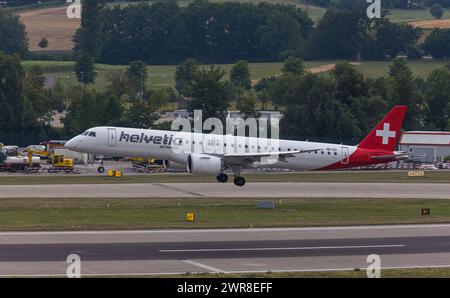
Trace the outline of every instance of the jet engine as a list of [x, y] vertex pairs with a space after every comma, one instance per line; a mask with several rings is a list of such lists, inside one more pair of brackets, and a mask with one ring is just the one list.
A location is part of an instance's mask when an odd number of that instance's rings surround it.
[[222, 168], [222, 160], [220, 157], [212, 156], [204, 154], [192, 154], [188, 156], [187, 163], [187, 172], [195, 174], [208, 174], [215, 175], [221, 172]]
[[163, 160], [163, 166], [166, 170], [177, 171], [186, 171], [186, 164], [184, 163], [179, 163], [172, 161], [167, 160]]

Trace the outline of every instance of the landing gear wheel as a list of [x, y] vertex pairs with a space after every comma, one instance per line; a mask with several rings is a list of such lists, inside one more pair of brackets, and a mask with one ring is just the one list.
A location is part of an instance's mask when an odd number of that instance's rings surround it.
[[234, 183], [235, 185], [240, 187], [244, 186], [246, 182], [244, 178], [239, 176], [234, 178]]
[[222, 183], [226, 183], [228, 180], [228, 176], [226, 174], [222, 173], [218, 174], [216, 178], [218, 182]]
[[105, 168], [103, 166], [99, 166], [101, 167], [98, 167], [98, 172], [100, 173], [104, 173], [105, 172]]

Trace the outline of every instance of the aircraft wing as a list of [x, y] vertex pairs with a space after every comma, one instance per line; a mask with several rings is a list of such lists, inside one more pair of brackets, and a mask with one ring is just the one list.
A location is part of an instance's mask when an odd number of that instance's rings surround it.
[[324, 149], [310, 149], [306, 150], [287, 151], [271, 152], [263, 152], [241, 153], [233, 153], [221, 155], [224, 161], [230, 164], [239, 164], [246, 163], [261, 162], [262, 158], [268, 158], [272, 157], [276, 158], [280, 161], [285, 161], [286, 158], [290, 158], [295, 156], [296, 154], [300, 154], [313, 152], [322, 150]]

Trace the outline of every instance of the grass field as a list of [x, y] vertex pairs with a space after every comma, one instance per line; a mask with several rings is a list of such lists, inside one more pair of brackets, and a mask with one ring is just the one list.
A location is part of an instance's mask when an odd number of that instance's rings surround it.
[[[427, 171], [423, 177], [408, 177], [407, 171], [368, 171], [364, 172], [356, 171], [350, 171], [346, 172], [315, 172], [293, 173], [261, 173], [263, 174], [245, 173], [244, 175], [248, 183], [257, 182], [333, 182], [346, 183], [357, 182], [372, 183], [376, 182], [383, 183], [450, 183], [450, 171]], [[186, 174], [156, 174], [152, 175], [126, 175], [119, 179], [107, 177], [102, 175], [92, 176], [61, 175], [43, 176], [20, 176], [16, 175], [12, 176], [5, 175], [0, 177], [0, 185], [24, 185], [47, 184], [83, 184], [138, 183], [173, 183], [216, 182], [216, 178], [212, 176], [202, 176]]]
[[[386, 17], [395, 22], [408, 22], [426, 20], [430, 20], [435, 19], [430, 13], [428, 9], [389, 9], [388, 13]], [[450, 9], [444, 8], [444, 14], [442, 19], [446, 19], [450, 18]]]
[[[387, 77], [389, 69], [390, 61], [365, 61], [355, 67], [367, 77], [371, 78], [382, 77]], [[408, 64], [412, 71], [414, 75], [424, 78], [426, 78], [430, 72], [437, 68], [445, 66], [448, 61], [443, 61], [435, 60], [431, 61], [418, 60], [414, 61], [408, 61]]]
[[[51, 76], [62, 81], [62, 83], [68, 86], [70, 84], [77, 84], [75, 74], [72, 72], [74, 67], [74, 62], [58, 61], [24, 61], [23, 65], [25, 69], [29, 69], [34, 66], [41, 66], [47, 76]], [[146, 82], [147, 86], [159, 87], [174, 86], [174, 75], [176, 66], [172, 65], [168, 66], [163, 66], [153, 65], [148, 67], [148, 78]], [[271, 63], [249, 63], [249, 66], [252, 80], [259, 80], [265, 77], [281, 74], [282, 62], [273, 62]], [[96, 66], [98, 74], [94, 87], [101, 90], [105, 88], [107, 84], [107, 75], [113, 71], [125, 70], [127, 66], [98, 64]], [[310, 68], [328, 64], [328, 61], [305, 61], [305, 67]], [[219, 64], [228, 74], [234, 64]]]
[[[261, 209], [256, 208], [257, 199], [219, 199], [211, 198], [179, 199], [143, 198], [137, 199], [127, 198], [105, 199], [71, 199], [55, 198], [51, 199], [2, 199], [0, 206], [0, 230], [73, 230], [118, 229], [216, 228], [259, 227], [339, 226], [344, 225], [400, 224], [411, 224], [446, 223], [450, 222], [450, 203], [445, 200], [394, 199], [319, 199], [284, 199], [278, 202], [275, 210]], [[197, 221], [193, 223], [184, 221], [187, 211], [197, 212]], [[420, 211], [424, 206], [431, 209], [431, 216], [421, 216]]]
[[[22, 66], [27, 70], [36, 65], [43, 68], [45, 75], [58, 79], [66, 86], [79, 84], [73, 72], [74, 62], [58, 61], [24, 61]], [[152, 65], [147, 67], [149, 76], [146, 82], [147, 86], [159, 87], [174, 86], [174, 75], [176, 66], [172, 65], [166, 66]], [[367, 77], [374, 78], [382, 76], [384, 77], [388, 75], [390, 61], [364, 61], [354, 66]], [[282, 64], [281, 62], [274, 62], [270, 63], [249, 63], [252, 80], [257, 81], [264, 77], [280, 75]], [[408, 63], [415, 75], [424, 78], [433, 70], [445, 65], [447, 61], [409, 61]], [[103, 91], [106, 86], [108, 74], [112, 72], [126, 69], [126, 66], [114, 65], [96, 64], [98, 75], [96, 82], [93, 87]], [[305, 61], [305, 68], [314, 68], [335, 63], [337, 61]], [[228, 73], [234, 64], [220, 64]]]
[[[366, 272], [363, 268], [359, 270], [347, 271], [336, 271], [314, 272], [278, 272], [256, 273], [228, 274], [188, 274], [168, 276], [164, 276], [164, 278], [170, 277], [171, 278], [367, 278]], [[381, 278], [450, 278], [450, 268], [416, 268], [412, 269], [383, 269], [381, 272]]]

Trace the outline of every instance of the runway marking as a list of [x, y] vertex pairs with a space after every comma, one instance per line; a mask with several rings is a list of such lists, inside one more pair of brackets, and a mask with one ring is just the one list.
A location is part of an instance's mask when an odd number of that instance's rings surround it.
[[185, 190], [177, 187], [171, 186], [164, 184], [157, 183], [153, 183], [153, 185], [163, 188], [179, 192], [193, 196], [198, 197], [204, 197], [205, 195], [198, 193]]
[[139, 234], [172, 234], [181, 233], [186, 234], [187, 232], [198, 233], [224, 233], [245, 232], [249, 232], [253, 233], [258, 232], [281, 232], [324, 231], [357, 230], [398, 229], [412, 229], [423, 228], [427, 229], [440, 228], [450, 228], [450, 224], [430, 224], [422, 225], [412, 224], [410, 225], [382, 225], [360, 226], [347, 226], [325, 227], [315, 227], [281, 228], [247, 228], [225, 229], [187, 229], [179, 230], [181, 229], [167, 230], [130, 230], [106, 231], [102, 230], [80, 231], [35, 231], [13, 232], [0, 232], [0, 236], [27, 235], [97, 235], [102, 234], [107, 235], [116, 235]]
[[180, 249], [174, 250], [166, 249], [159, 250], [160, 253], [166, 253], [189, 252], [216, 252], [239, 251], [275, 251], [298, 250], [310, 250], [333, 249], [347, 249], [370, 248], [387, 248], [402, 247], [406, 246], [403, 244], [396, 244], [392, 245], [370, 245], [348, 246], [321, 246], [313, 247], [315, 246], [309, 247], [287, 247], [255, 248], [235, 248], [223, 249], [219, 248], [215, 249]]
[[186, 260], [182, 261], [182, 262], [190, 264], [194, 266], [198, 267], [211, 271], [215, 273], [227, 273], [227, 272], [218, 268], [214, 267], [204, 264], [191, 260]]

